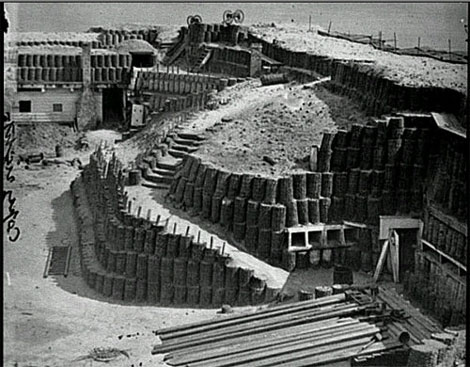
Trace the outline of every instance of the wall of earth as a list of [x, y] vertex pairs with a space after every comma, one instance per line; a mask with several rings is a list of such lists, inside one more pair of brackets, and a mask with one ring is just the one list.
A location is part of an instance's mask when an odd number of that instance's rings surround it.
[[384, 77], [373, 63], [358, 61], [354, 62], [335, 59], [325, 56], [315, 55], [304, 52], [291, 51], [252, 35], [249, 38], [254, 42], [262, 44], [264, 54], [288, 66], [310, 70], [325, 76], [331, 76], [332, 80], [328, 85], [333, 91], [347, 95], [359, 101], [365, 110], [376, 117], [394, 111], [410, 110], [417, 111], [451, 112], [459, 116], [466, 116], [466, 97], [463, 93], [450, 89], [436, 87], [422, 88], [413, 88], [401, 85]]

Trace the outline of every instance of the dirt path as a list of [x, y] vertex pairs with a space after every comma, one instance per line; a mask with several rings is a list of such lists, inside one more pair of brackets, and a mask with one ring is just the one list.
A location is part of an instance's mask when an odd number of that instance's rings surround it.
[[162, 222], [167, 220], [167, 229], [170, 233], [174, 230], [178, 233], [185, 234], [189, 226], [189, 234], [196, 238], [200, 237], [201, 242], [205, 242], [209, 247], [212, 239], [213, 249], [220, 249], [224, 248], [224, 253], [230, 255], [232, 259], [228, 266], [232, 267], [240, 267], [254, 270], [254, 276], [266, 281], [266, 286], [276, 289], [282, 289], [289, 275], [287, 271], [270, 265], [245, 252], [238, 249], [234, 246], [225, 238], [221, 238], [222, 233], [216, 229], [206, 221], [201, 221], [196, 218], [190, 218], [187, 214], [180, 211], [168, 208], [171, 204], [164, 204], [164, 199], [161, 190], [155, 190], [140, 186], [130, 186], [125, 189], [128, 193], [132, 201], [133, 212], [135, 215], [138, 208], [142, 207], [141, 216], [146, 216], [149, 209], [151, 210], [153, 220], [160, 214]]

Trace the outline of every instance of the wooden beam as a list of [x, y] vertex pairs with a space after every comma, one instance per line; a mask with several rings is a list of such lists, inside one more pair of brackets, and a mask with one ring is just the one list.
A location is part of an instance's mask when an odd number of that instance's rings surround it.
[[466, 266], [462, 264], [445, 253], [438, 249], [433, 245], [429, 242], [423, 239], [421, 241], [425, 246], [454, 264], [455, 265], [466, 272], [467, 270]]
[[[239, 331], [233, 331], [230, 333], [230, 337], [251, 335], [255, 333], [259, 333], [302, 324], [327, 319], [331, 317], [352, 315], [365, 308], [361, 306], [356, 307], [352, 307], [327, 313], [307, 317], [307, 316], [297, 319], [285, 321], [281, 323], [272, 324], [260, 327], [255, 330], [249, 328]], [[208, 338], [194, 340], [193, 338], [182, 343], [177, 343], [170, 345], [164, 344], [155, 346], [151, 354], [155, 354], [167, 352], [192, 346], [200, 345], [209, 342], [219, 341], [227, 338], [227, 334], [209, 336]]]
[[389, 243], [389, 251], [391, 262], [392, 267], [393, 281], [396, 283], [400, 282], [399, 281], [399, 237], [395, 230], [391, 230], [390, 236], [388, 241]]
[[[361, 346], [367, 342], [371, 336], [380, 331], [378, 327], [370, 326], [363, 330], [352, 333], [346, 333], [342, 335], [325, 338], [319, 340], [303, 342], [293, 345], [278, 346], [264, 349], [258, 353], [248, 352], [241, 353], [236, 356], [229, 356], [221, 358], [212, 359], [211, 361], [205, 361], [201, 363], [195, 363], [191, 365], [194, 367], [218, 367], [239, 365], [242, 363], [249, 363], [250, 366], [255, 366], [254, 362], [258, 360], [264, 360], [271, 357], [278, 358], [283, 360], [311, 356], [315, 348], [324, 346], [323, 352], [331, 351], [331, 345], [349, 341], [362, 340], [359, 344]], [[330, 348], [325, 347], [330, 346]]]
[[[263, 339], [276, 338], [283, 335], [290, 335], [305, 330], [306, 328], [311, 329], [319, 329], [325, 326], [336, 325], [343, 325], [357, 323], [360, 321], [349, 317], [342, 318], [336, 317], [333, 318], [303, 325], [294, 326], [268, 332], [255, 334], [249, 336], [237, 337], [223, 340], [219, 342], [210, 343], [211, 348], [215, 349], [230, 346], [240, 343], [249, 343], [258, 340]], [[207, 344], [188, 348], [167, 354], [164, 359], [169, 359], [176, 356], [180, 356], [192, 353], [197, 353], [206, 350]]]
[[229, 325], [217, 325], [218, 327], [214, 329], [204, 329], [168, 338], [160, 338], [170, 344], [175, 341], [189, 340], [193, 335], [197, 335], [199, 338], [212, 335], [225, 334], [233, 330], [252, 329], [261, 326], [282, 322], [288, 320], [292, 320], [330, 312], [337, 310], [356, 306], [356, 304], [350, 303], [343, 303], [341, 304], [329, 306], [321, 309], [308, 309], [297, 312], [271, 316], [258, 320], [252, 320], [248, 322], [244, 321], [243, 323], [233, 322]]
[[250, 330], [254, 332], [265, 327], [273, 326], [282, 325], [289, 321], [306, 320], [309, 318], [333, 312], [351, 308], [357, 306], [353, 304], [344, 304], [337, 307], [319, 311], [312, 311], [308, 310], [303, 312], [291, 315], [285, 315], [278, 317], [254, 321], [248, 323], [231, 325], [220, 329], [199, 332], [168, 340], [162, 339], [166, 344], [167, 346], [187, 342], [193, 341], [195, 335], [200, 340], [222, 335], [231, 336], [231, 333], [240, 332], [246, 330]]
[[379, 259], [377, 263], [376, 270], [375, 270], [373, 278], [375, 282], [377, 282], [381, 272], [385, 263], [386, 256], [388, 252], [389, 245], [389, 241], [387, 240], [386, 240], [383, 245]]
[[214, 349], [212, 344], [208, 344], [206, 350], [196, 353], [192, 353], [184, 355], [177, 355], [171, 359], [171, 365], [177, 366], [195, 362], [208, 361], [212, 359], [226, 357], [232, 354], [235, 359], [240, 354], [248, 352], [257, 353], [264, 350], [285, 347], [288, 345], [293, 346], [297, 344], [322, 340], [365, 330], [370, 326], [363, 323], [356, 323], [351, 325], [340, 324], [333, 327], [324, 328], [321, 330], [311, 330], [288, 336], [281, 335], [277, 338], [269, 339], [259, 338], [258, 340], [250, 342], [242, 342], [238, 344], [232, 344], [229, 348], [225, 347]]
[[[227, 339], [217, 342], [211, 343], [211, 347], [215, 349], [218, 348], [230, 346], [234, 344], [243, 342], [248, 343], [261, 339], [275, 338], [282, 335], [294, 334], [307, 328], [314, 329], [329, 325], [346, 324], [355, 321], [359, 322], [359, 320], [348, 317], [341, 318], [337, 317], [333, 317], [333, 318], [307, 324], [284, 328], [285, 329], [274, 330], [263, 333], [254, 334], [252, 335]], [[198, 353], [206, 349], [208, 345], [201, 345], [192, 347], [169, 353], [165, 356], [165, 360], [176, 356], [194, 353]]]
[[291, 311], [303, 309], [306, 307], [318, 307], [332, 304], [342, 302], [346, 300], [345, 294], [339, 294], [315, 300], [312, 300], [297, 302], [296, 303], [280, 305], [265, 309], [243, 314], [230, 315], [223, 318], [195, 322], [173, 327], [164, 328], [157, 331], [157, 335], [162, 336], [168, 334], [176, 335], [176, 332], [198, 328], [204, 326], [226, 323], [228, 321], [250, 318], [250, 320], [262, 318], [264, 317], [261, 315], [271, 314], [275, 314], [279, 311]]

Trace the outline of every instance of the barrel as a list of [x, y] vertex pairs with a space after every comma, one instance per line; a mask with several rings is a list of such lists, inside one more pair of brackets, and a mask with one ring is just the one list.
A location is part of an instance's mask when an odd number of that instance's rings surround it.
[[353, 273], [351, 269], [347, 267], [341, 266], [336, 266], [334, 267], [333, 278], [333, 283], [336, 284], [353, 284]]
[[329, 286], [320, 286], [315, 288], [315, 299], [322, 298], [322, 297], [331, 296], [333, 293], [333, 291], [331, 287]]
[[135, 170], [131, 170], [129, 173], [129, 185], [136, 185], [140, 184], [142, 178], [142, 174], [140, 170], [136, 169]]
[[301, 301], [311, 300], [314, 298], [314, 294], [313, 292], [309, 292], [304, 290], [299, 290], [298, 293], [298, 300]]
[[55, 146], [55, 149], [56, 157], [62, 157], [64, 154], [63, 147], [59, 144]]
[[281, 73], [277, 74], [272, 74], [262, 75], [260, 79], [263, 86], [278, 84], [287, 83], [288, 79], [287, 74]]

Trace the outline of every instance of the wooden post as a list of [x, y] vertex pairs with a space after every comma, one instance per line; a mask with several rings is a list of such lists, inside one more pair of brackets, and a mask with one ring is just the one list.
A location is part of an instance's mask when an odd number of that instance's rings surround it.
[[174, 224], [173, 233], [174, 235], [176, 233], [177, 225], [176, 221]]
[[309, 167], [310, 171], [315, 172], [317, 171], [318, 164], [317, 166], [318, 160], [318, 146], [313, 145], [311, 148], [309, 160]]
[[386, 258], [388, 251], [389, 246], [389, 242], [387, 239], [383, 245], [381, 253], [377, 264], [376, 269], [373, 276], [374, 282], [377, 282], [381, 272], [385, 263]]
[[449, 54], [449, 60], [450, 62], [452, 58], [451, 57], [451, 39], [448, 40]]
[[420, 54], [420, 37], [418, 37], [418, 54]]
[[148, 209], [147, 216], [147, 220], [149, 220], [150, 222], [151, 216], [151, 209]]
[[396, 51], [397, 47], [396, 33], [394, 31], [394, 51]]
[[309, 33], [311, 30], [311, 15], [309, 15]]
[[328, 36], [330, 33], [330, 31], [332, 23], [330, 20], [328, 28]]
[[389, 253], [391, 261], [392, 268], [393, 280], [396, 283], [400, 282], [399, 281], [399, 238], [397, 232], [393, 230], [390, 230], [389, 240]]
[[142, 206], [139, 206], [137, 213], [137, 217], [140, 217], [142, 209]]
[[379, 31], [379, 49], [382, 49], [382, 31]]

